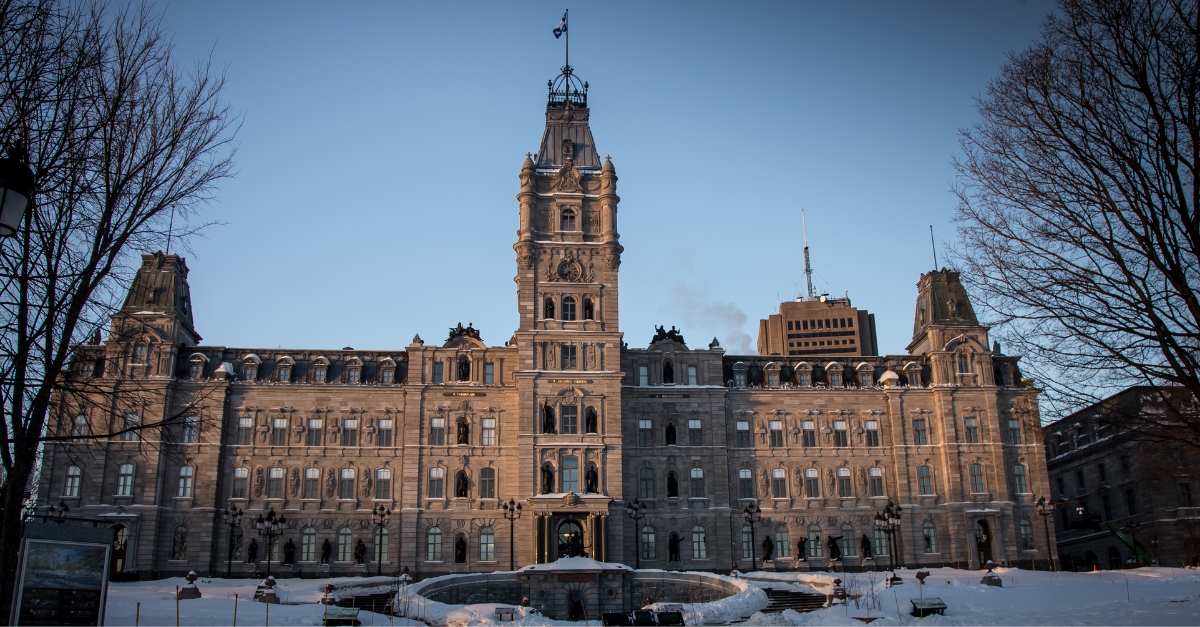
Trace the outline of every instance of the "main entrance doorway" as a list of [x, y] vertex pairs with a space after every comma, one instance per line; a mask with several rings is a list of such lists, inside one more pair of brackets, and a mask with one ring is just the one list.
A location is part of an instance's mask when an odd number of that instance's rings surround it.
[[558, 558], [567, 557], [586, 556], [583, 538], [583, 530], [580, 524], [574, 520], [567, 520], [558, 525]]
[[118, 576], [126, 570], [126, 558], [128, 539], [129, 534], [128, 527], [119, 524], [115, 526], [115, 536], [113, 544], [112, 558], [110, 564], [110, 576]]
[[985, 568], [986, 563], [993, 559], [992, 554], [990, 528], [987, 522], [983, 520], [977, 520], [974, 525], [977, 554], [980, 568]]

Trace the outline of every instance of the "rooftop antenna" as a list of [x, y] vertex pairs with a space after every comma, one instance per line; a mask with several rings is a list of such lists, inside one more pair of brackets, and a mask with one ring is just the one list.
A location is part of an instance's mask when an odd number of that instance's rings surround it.
[[166, 249], [165, 254], [170, 255], [170, 247], [173, 231], [174, 206], [172, 206], [171, 211], [167, 238], [166, 243]]
[[934, 271], [936, 271], [938, 266], [936, 251], [936, 243], [934, 237], [933, 225], [930, 225], [931, 240], [931, 244], [933, 253], [934, 265]]
[[806, 219], [805, 212], [802, 208], [802, 222], [804, 242], [804, 253], [805, 271], [807, 282], [807, 298], [812, 300], [815, 296], [812, 281], [812, 271], [810, 263], [809, 247], [807, 242]]

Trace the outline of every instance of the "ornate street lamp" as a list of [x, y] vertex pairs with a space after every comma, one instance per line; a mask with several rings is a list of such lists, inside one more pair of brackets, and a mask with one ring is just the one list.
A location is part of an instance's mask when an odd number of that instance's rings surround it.
[[633, 501], [626, 504], [628, 516], [634, 521], [635, 541], [635, 568], [640, 570], [640, 554], [642, 549], [640, 536], [641, 532], [641, 528], [640, 521], [645, 518], [646, 505], [635, 498]]
[[[70, 510], [69, 506], [62, 499], [57, 507], [52, 504], [48, 507], [47, 516], [53, 518], [56, 514], [59, 519], [65, 518]], [[42, 519], [45, 520], [46, 516]]]
[[230, 504], [229, 507], [223, 510], [223, 521], [229, 528], [228, 534], [227, 569], [227, 578], [232, 578], [232, 559], [234, 551], [233, 535], [235, 528], [239, 528], [241, 523], [241, 519], [245, 512], [237, 508], [235, 504]]
[[272, 549], [275, 538], [279, 537], [282, 533], [286, 520], [283, 515], [276, 516], [276, 514], [272, 508], [265, 518], [260, 514], [255, 522], [255, 526], [259, 534], [266, 539], [267, 577], [271, 577], [271, 560], [273, 556]]
[[889, 501], [882, 513], [877, 513], [874, 520], [876, 527], [884, 532], [889, 541], [889, 558], [893, 569], [899, 565], [901, 553], [896, 541], [899, 536], [902, 514], [902, 507]]
[[750, 527], [751, 535], [751, 547], [752, 562], [750, 572], [756, 571], [756, 563], [755, 544], [756, 542], [755, 529], [756, 524], [761, 520], [761, 508], [752, 502], [743, 509], [743, 516], [746, 523]]
[[382, 504], [378, 504], [372, 511], [374, 520], [376, 527], [376, 546], [377, 575], [382, 575], [382, 564], [387, 554], [387, 549], [383, 545], [382, 537], [383, 531], [386, 527], [391, 511]]
[[522, 505], [510, 499], [510, 501], [502, 506], [504, 518], [510, 522], [510, 571], [515, 571], [515, 521], [520, 518], [522, 510]]
[[12, 237], [19, 228], [21, 221], [33, 195], [35, 184], [35, 177], [27, 162], [28, 158], [26, 150], [20, 145], [9, 146], [8, 156], [0, 160], [0, 237]]
[[1050, 541], [1048, 526], [1048, 519], [1054, 509], [1053, 505], [1047, 501], [1043, 495], [1036, 503], [1037, 512], [1043, 517], [1044, 530], [1046, 542], [1048, 559], [1051, 571], [1056, 571], [1056, 566]]

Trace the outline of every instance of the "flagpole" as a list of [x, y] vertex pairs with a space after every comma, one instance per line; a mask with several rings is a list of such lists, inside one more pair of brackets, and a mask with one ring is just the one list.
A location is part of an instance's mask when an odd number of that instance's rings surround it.
[[[566, 23], [566, 56], [566, 67], [569, 68], [569, 8], [564, 13], [564, 19]], [[569, 91], [569, 80], [568, 82], [567, 90]]]

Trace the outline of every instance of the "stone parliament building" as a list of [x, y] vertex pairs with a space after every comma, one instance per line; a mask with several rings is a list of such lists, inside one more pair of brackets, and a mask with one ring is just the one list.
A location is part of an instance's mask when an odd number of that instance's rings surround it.
[[[495, 571], [575, 554], [651, 568], [724, 571], [762, 561], [767, 537], [773, 545], [768, 569], [889, 568], [893, 551], [908, 567], [950, 564], [974, 568], [987, 561], [1045, 568], [1055, 542], [1036, 525], [1035, 501], [1049, 491], [1036, 387], [1019, 373], [1018, 359], [992, 346], [955, 271], [932, 271], [919, 277], [913, 339], [904, 355], [876, 356], [873, 317], [835, 301], [788, 303], [761, 325], [759, 347], [781, 347], [765, 355], [727, 355], [715, 339], [704, 347], [689, 346], [679, 330], [659, 328], [647, 348], [628, 348], [619, 325], [618, 177], [611, 159], [600, 160], [589, 124], [586, 87], [566, 68], [551, 86], [540, 150], [520, 166], [515, 254], [519, 328], [504, 345], [487, 346], [476, 328], [457, 325], [440, 345], [416, 337], [403, 351], [237, 348], [204, 344], [193, 325], [186, 263], [178, 255], [146, 254], [106, 340], [78, 346], [66, 378], [75, 393], [60, 395], [50, 422], [52, 435], [71, 436], [47, 444], [37, 497], [39, 508], [66, 503], [72, 515], [105, 521], [118, 530], [113, 571], [150, 577], [188, 572], [260, 574], [270, 558], [273, 574], [317, 576], [410, 569], [415, 576]], [[839, 337], [837, 350], [786, 348], [793, 322], [799, 335]], [[253, 520], [272, 510], [287, 519], [270, 553]], [[894, 537], [876, 529], [875, 517], [890, 501], [903, 505], [900, 530]], [[742, 510], [754, 502], [763, 512], [754, 530], [746, 525]], [[231, 504], [247, 513], [237, 528], [224, 521]], [[503, 505], [522, 505], [511, 534]], [[645, 505], [645, 517], [636, 522], [626, 512], [633, 500]], [[392, 512], [381, 527], [373, 511], [379, 506]]]

